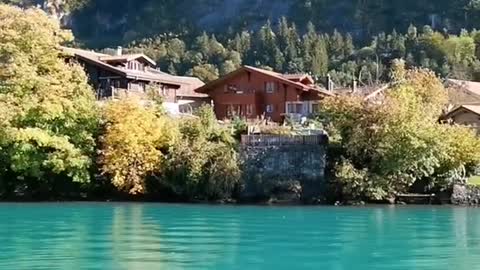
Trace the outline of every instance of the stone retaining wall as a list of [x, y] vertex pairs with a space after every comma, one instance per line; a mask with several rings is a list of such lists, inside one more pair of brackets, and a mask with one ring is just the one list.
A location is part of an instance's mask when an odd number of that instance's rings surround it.
[[328, 143], [326, 138], [319, 140], [313, 140], [310, 138], [298, 140], [291, 139], [292, 144], [286, 143], [288, 140], [277, 140], [277, 145], [270, 135], [268, 143], [262, 143], [258, 141], [252, 144], [242, 144], [241, 155], [243, 163], [244, 180], [245, 184], [241, 197], [245, 200], [269, 200], [279, 202], [310, 202], [314, 200], [321, 200], [325, 181], [326, 149]]

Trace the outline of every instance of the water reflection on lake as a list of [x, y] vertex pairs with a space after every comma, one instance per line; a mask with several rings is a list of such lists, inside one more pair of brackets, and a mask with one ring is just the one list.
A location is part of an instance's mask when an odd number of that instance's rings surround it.
[[130, 270], [159, 269], [367, 269], [473, 269], [480, 264], [480, 209], [445, 207], [381, 207], [351, 208], [315, 207], [250, 207], [141, 204], [86, 204], [65, 203], [61, 204], [0, 204], [0, 269], [126, 269]]

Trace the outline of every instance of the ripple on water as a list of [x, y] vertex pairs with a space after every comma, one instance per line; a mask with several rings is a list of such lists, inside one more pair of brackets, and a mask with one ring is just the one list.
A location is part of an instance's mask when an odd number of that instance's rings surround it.
[[0, 269], [151, 269], [324, 269], [328, 270], [355, 269], [363, 270], [380, 269], [469, 269], [480, 264], [480, 209], [454, 208], [400, 208], [384, 207], [362, 208], [294, 207], [231, 207], [134, 204], [0, 204]]

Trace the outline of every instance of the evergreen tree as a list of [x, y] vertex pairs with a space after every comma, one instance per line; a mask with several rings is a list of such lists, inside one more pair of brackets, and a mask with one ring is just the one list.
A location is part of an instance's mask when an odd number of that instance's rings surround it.
[[234, 71], [238, 68], [237, 67], [231, 60], [226, 60], [221, 66], [220, 71], [220, 75], [222, 76]]
[[334, 62], [341, 61], [344, 59], [344, 49], [345, 45], [344, 43], [344, 39], [341, 33], [335, 29], [329, 41], [329, 54], [331, 58]]
[[258, 35], [256, 41], [256, 47], [254, 53], [254, 55], [259, 62], [263, 65], [272, 67], [277, 70], [282, 70], [285, 60], [283, 55], [277, 44], [276, 36], [271, 27], [270, 21], [266, 21], [268, 22], [259, 30]]
[[353, 39], [350, 33], [347, 33], [345, 37], [344, 48], [344, 55], [348, 57], [354, 53], [355, 48], [354, 44]]
[[197, 52], [201, 53], [204, 57], [206, 59], [209, 57], [210, 53], [210, 39], [206, 32], [203, 32], [202, 34], [195, 39], [194, 48]]
[[317, 37], [317, 39], [314, 43], [313, 48], [311, 54], [311, 61], [309, 69], [314, 75], [323, 77], [324, 76], [325, 76], [328, 70], [329, 61], [328, 56], [327, 49], [327, 45], [325, 39], [321, 37]]

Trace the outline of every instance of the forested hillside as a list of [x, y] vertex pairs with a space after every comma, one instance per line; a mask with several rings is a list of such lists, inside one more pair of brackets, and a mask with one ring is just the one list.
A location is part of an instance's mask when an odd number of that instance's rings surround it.
[[389, 78], [386, 72], [393, 58], [404, 58], [408, 65], [428, 67], [441, 75], [463, 79], [476, 79], [480, 68], [479, 55], [480, 34], [474, 29], [480, 26], [480, 0], [406, 0], [402, 1], [384, 0], [162, 0], [2, 0], [6, 2], [24, 5], [41, 4], [50, 12], [61, 18], [66, 26], [73, 29], [79, 46], [98, 49], [122, 45], [132, 51], [142, 51], [155, 59], [163, 70], [176, 74], [191, 74], [208, 81], [228, 72], [243, 64], [267, 67], [283, 72], [308, 72], [321, 79], [330, 73], [338, 85], [349, 85], [355, 78], [362, 84], [372, 84]]
[[409, 67], [418, 66], [429, 68], [443, 77], [450, 77], [462, 79], [478, 79], [480, 68], [480, 32], [463, 30], [457, 36], [444, 31], [436, 31], [429, 26], [419, 27], [412, 25], [402, 34], [394, 30], [389, 33], [382, 32], [373, 36], [365, 43], [358, 41], [349, 33], [342, 33], [336, 30], [330, 33], [318, 31], [312, 23], [308, 24], [306, 32], [302, 34], [295, 25], [282, 18], [275, 26], [268, 22], [257, 30], [239, 32], [227, 37], [220, 38], [212, 34], [203, 33], [193, 38], [183, 36], [161, 35], [131, 43], [128, 48], [132, 52], [143, 52], [157, 60], [161, 68], [173, 74], [185, 74], [197, 76], [205, 81], [210, 81], [233, 70], [242, 64], [247, 64], [288, 73], [296, 73], [305, 72], [310, 73], [320, 81], [330, 74], [337, 86], [347, 86], [357, 79], [361, 85], [370, 85], [389, 80], [388, 70], [393, 59], [403, 58]]
[[365, 38], [383, 31], [389, 32], [395, 29], [403, 33], [410, 24], [421, 25], [429, 24], [438, 29], [446, 28], [450, 31], [457, 31], [463, 28], [475, 28], [480, 21], [479, 0], [405, 0], [401, 1], [387, 0], [161, 0], [90, 0], [89, 4], [74, 16], [74, 26], [77, 36], [90, 42], [104, 46], [123, 41], [169, 32], [197, 34], [206, 31], [221, 34], [258, 29], [269, 19], [273, 22], [284, 16], [301, 30], [305, 32], [308, 21], [312, 21], [319, 31], [331, 31], [335, 28], [342, 32], [348, 32], [357, 38]]

